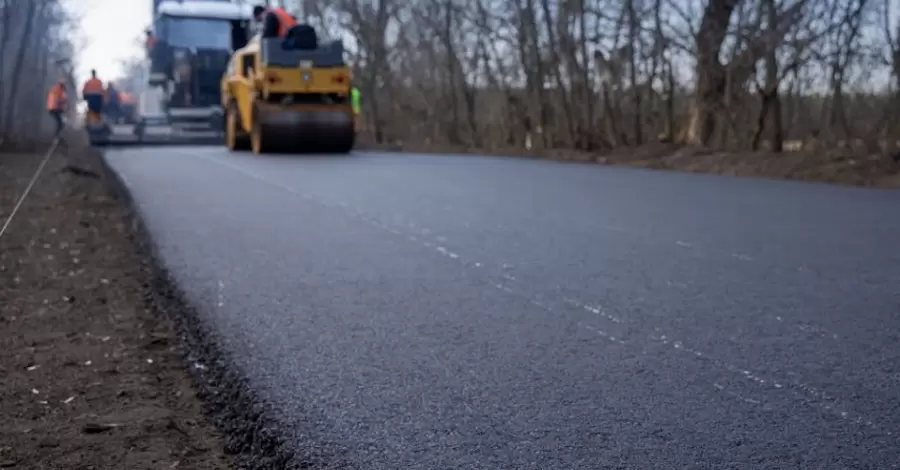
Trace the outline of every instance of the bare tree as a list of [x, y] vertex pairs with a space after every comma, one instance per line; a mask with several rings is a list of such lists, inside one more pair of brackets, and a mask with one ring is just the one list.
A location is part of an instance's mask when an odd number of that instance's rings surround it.
[[68, 39], [60, 32], [69, 19], [60, 0], [42, 0], [28, 1], [0, 0], [0, 147], [25, 147], [37, 145], [47, 136], [48, 127], [45, 98], [51, 84], [63, 77], [66, 72], [58, 66], [62, 60], [72, 60], [72, 46]]
[[[823, 136], [846, 143], [859, 139], [877, 142], [896, 141], [899, 133], [900, 29], [886, 0], [340, 0], [285, 1], [326, 34], [347, 38], [357, 86], [363, 91], [364, 131], [374, 142], [462, 147], [593, 150], [646, 144], [654, 138], [696, 145], [781, 150], [797, 146], [789, 141], [811, 141]], [[45, 127], [43, 99], [48, 86], [59, 76], [55, 61], [70, 54], [71, 44], [56, 32], [66, 20], [60, 0], [0, 1], [0, 138], [6, 146], [15, 140], [34, 141]]]

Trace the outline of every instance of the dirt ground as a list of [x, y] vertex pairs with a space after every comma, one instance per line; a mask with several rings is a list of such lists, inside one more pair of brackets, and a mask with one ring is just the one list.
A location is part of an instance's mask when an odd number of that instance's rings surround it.
[[582, 162], [734, 176], [825, 182], [843, 185], [886, 188], [900, 188], [900, 162], [884, 155], [868, 155], [848, 150], [830, 149], [778, 153], [761, 151], [755, 152], [718, 151], [665, 144], [652, 144], [634, 148], [624, 148], [594, 153], [572, 150], [558, 149], [530, 152], [519, 149], [476, 149], [460, 147], [435, 146], [411, 143], [377, 145], [364, 138], [359, 147], [390, 151], [434, 153], [485, 154], [545, 158], [562, 161]]
[[620, 151], [597, 157], [596, 161], [600, 163], [723, 175], [823, 182], [845, 185], [867, 187], [900, 188], [900, 163], [885, 155], [871, 155], [844, 150], [824, 150], [817, 152], [800, 151], [779, 153], [767, 152], [731, 152], [661, 145], [643, 147], [633, 152]]
[[[0, 468], [33, 469], [231, 469], [233, 461], [223, 451], [223, 441], [213, 427], [204, 420], [203, 410], [177, 352], [172, 324], [148, 311], [144, 301], [146, 274], [136, 248], [130, 240], [126, 208], [109, 197], [102, 179], [60, 171], [66, 159], [57, 155], [48, 166], [0, 242], [0, 417]], [[4, 222], [38, 164], [41, 156], [0, 153], [0, 223]]]

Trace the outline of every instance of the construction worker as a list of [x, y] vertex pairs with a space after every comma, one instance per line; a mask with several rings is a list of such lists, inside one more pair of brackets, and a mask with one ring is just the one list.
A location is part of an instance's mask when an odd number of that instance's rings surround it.
[[253, 10], [253, 14], [255, 21], [263, 23], [262, 37], [266, 38], [277, 37], [286, 38], [290, 30], [298, 25], [298, 21], [289, 13], [285, 9], [278, 7], [270, 7], [263, 5], [256, 5]]
[[121, 102], [119, 92], [112, 82], [108, 83], [104, 97], [104, 104], [105, 114], [109, 117], [110, 121], [114, 123], [118, 122], [121, 116]]
[[147, 50], [148, 54], [152, 53], [153, 49], [158, 44], [158, 40], [150, 28], [145, 30], [145, 47]]
[[150, 67], [151, 81], [165, 80], [165, 75], [167, 68], [171, 66], [171, 60], [166, 60], [166, 46], [159, 39], [151, 29], [147, 28], [145, 31], [145, 38], [144, 43], [145, 51], [150, 62]]
[[104, 90], [102, 81], [97, 76], [96, 70], [91, 70], [91, 78], [86, 81], [82, 89], [83, 98], [86, 102], [89, 110], [95, 113], [101, 113], [103, 109], [104, 99]]
[[55, 134], [58, 135], [64, 130], [64, 121], [63, 117], [68, 107], [68, 98], [66, 88], [65, 81], [61, 79], [55, 84], [51, 88], [48, 94], [46, 107], [49, 113], [53, 119], [56, 126], [56, 130]]
[[126, 105], [137, 105], [137, 100], [135, 96], [132, 92], [126, 91], [120, 91], [119, 94], [119, 100], [121, 104]]
[[354, 116], [355, 125], [358, 128], [360, 124], [361, 100], [360, 96], [360, 92], [358, 88], [354, 86], [351, 90], [351, 103]]
[[126, 123], [132, 123], [135, 119], [135, 115], [137, 108], [137, 100], [133, 93], [125, 91], [121, 91], [119, 95], [120, 99], [122, 116]]

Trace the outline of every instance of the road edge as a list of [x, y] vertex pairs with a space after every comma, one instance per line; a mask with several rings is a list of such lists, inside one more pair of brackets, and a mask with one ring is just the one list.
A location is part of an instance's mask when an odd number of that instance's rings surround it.
[[[852, 157], [823, 160], [814, 172], [792, 173], [801, 167], [794, 165], [774, 172], [764, 164], [773, 162], [791, 157], [804, 157], [810, 153], [794, 152], [773, 153], [764, 151], [735, 151], [708, 149], [703, 147], [669, 144], [649, 144], [635, 148], [621, 147], [605, 152], [558, 148], [549, 148], [539, 151], [514, 148], [506, 149], [481, 149], [466, 147], [444, 147], [421, 144], [376, 144], [369, 141], [358, 144], [356, 150], [384, 153], [507, 158], [542, 161], [564, 164], [580, 164], [660, 172], [715, 176], [756, 180], [788, 182], [799, 182], [848, 188], [861, 188], [894, 191], [900, 189], [900, 154], [871, 156], [867, 158]], [[830, 168], [833, 177], [824, 177], [822, 171]], [[847, 173], [848, 169], [855, 169], [856, 173]], [[745, 157], [743, 161], [733, 159], [738, 157]], [[828, 161], [837, 168], [827, 166]]]
[[206, 328], [162, 262], [155, 244], [144, 223], [139, 206], [134, 201], [126, 183], [108, 162], [105, 152], [100, 152], [99, 159], [107, 190], [111, 196], [125, 206], [131, 226], [130, 239], [141, 258], [148, 281], [144, 286], [144, 300], [153, 313], [173, 321], [178, 337], [178, 352], [189, 373], [198, 396], [202, 401], [208, 418], [223, 433], [225, 440], [225, 452], [234, 456], [238, 467], [249, 470], [307, 468], [295, 462], [296, 456], [271, 424], [275, 422], [273, 414], [251, 388], [230, 359], [218, 345], [213, 333]]

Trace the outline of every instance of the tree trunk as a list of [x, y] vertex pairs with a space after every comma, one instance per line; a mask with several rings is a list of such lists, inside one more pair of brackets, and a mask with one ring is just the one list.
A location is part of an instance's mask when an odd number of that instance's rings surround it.
[[764, 133], [766, 121], [772, 102], [772, 95], [765, 90], [760, 89], [759, 93], [761, 97], [761, 106], [760, 111], [757, 117], [756, 124], [751, 143], [751, 149], [754, 151], [759, 151], [761, 141]]
[[[12, 78], [9, 95], [11, 99], [17, 95], [22, 75], [21, 71], [29, 45], [31, 41], [32, 31], [37, 14], [38, 2], [30, 2], [28, 8], [26, 20], [22, 36], [21, 44], [16, 56], [12, 70]], [[8, 136], [15, 107], [14, 103], [9, 103], [4, 110], [3, 128], [0, 134]]]
[[642, 145], [644, 141], [643, 132], [642, 99], [642, 93], [638, 81], [638, 70], [637, 57], [639, 43], [638, 36], [638, 19], [636, 9], [634, 4], [635, 0], [627, 0], [626, 6], [628, 13], [628, 20], [629, 24], [628, 28], [629, 46], [629, 61], [630, 85], [632, 97], [633, 111], [633, 141], [635, 145]]
[[669, 61], [666, 67], [666, 111], [667, 123], [666, 127], [667, 131], [667, 141], [674, 141], [676, 134], [676, 121], [675, 104], [676, 82], [674, 74], [674, 65]]
[[688, 130], [685, 141], [697, 145], [708, 145], [715, 130], [715, 115], [722, 107], [724, 99], [724, 68], [718, 57], [728, 29], [732, 14], [741, 0], [709, 0], [704, 12], [696, 38], [697, 58], [695, 68], [696, 85], [694, 93]]
[[780, 82], [779, 75], [778, 52], [780, 41], [778, 34], [778, 14], [775, 0], [766, 0], [766, 5], [768, 21], [768, 49], [766, 53], [766, 92], [772, 107], [771, 111], [773, 119], [770, 123], [770, 130], [771, 150], [779, 153], [783, 151], [784, 142], [781, 99], [779, 89]]
[[[2, 34], [0, 34], [0, 83], [5, 82], [6, 72], [6, 52], [10, 42], [12, 26], [12, 20], [16, 10], [13, 9], [12, 2], [3, 0], [2, 7], [2, 30]], [[0, 87], [0, 110], [4, 110], [6, 105], [5, 92], [5, 88]], [[0, 114], [0, 130], [5, 126], [5, 122]]]
[[579, 0], [579, 23], [580, 49], [582, 65], [581, 70], [581, 77], [583, 88], [582, 103], [584, 104], [586, 113], [582, 131], [583, 149], [590, 151], [595, 149], [595, 141], [594, 137], [595, 131], [596, 118], [594, 85], [591, 79], [589, 64], [590, 56], [588, 48], [587, 33], [586, 4], [586, 0]]
[[553, 27], [552, 16], [549, 0], [541, 0], [541, 7], [543, 14], [547, 31], [549, 45], [549, 49], [552, 53], [553, 59], [552, 73], [557, 87], [557, 91], [563, 110], [564, 121], [566, 125], [567, 135], [570, 147], [574, 143], [575, 139], [574, 115], [569, 97], [569, 93], [560, 70], [560, 55], [566, 56], [570, 51], [562, 51], [557, 42], [558, 30]]

